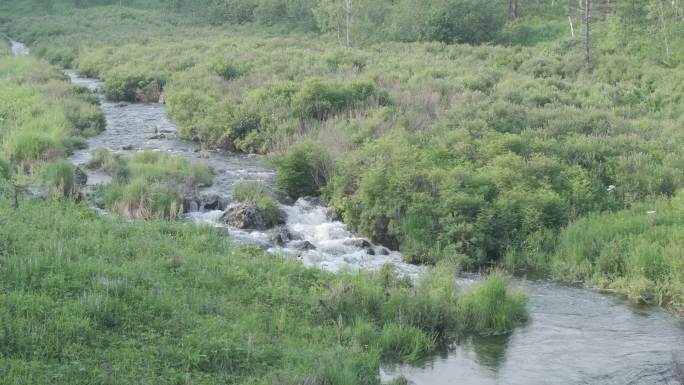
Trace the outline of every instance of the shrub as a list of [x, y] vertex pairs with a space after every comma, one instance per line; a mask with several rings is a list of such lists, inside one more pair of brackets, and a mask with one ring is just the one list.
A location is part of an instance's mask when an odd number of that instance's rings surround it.
[[425, 357], [427, 353], [434, 350], [436, 345], [436, 337], [427, 335], [419, 329], [411, 326], [394, 324], [389, 324], [384, 326], [380, 338], [379, 344], [381, 348], [382, 357], [388, 360], [406, 360], [410, 361]]
[[323, 149], [313, 141], [305, 141], [305, 142], [291, 146], [286, 153], [276, 158], [275, 163], [277, 171], [277, 180], [278, 186], [286, 192], [291, 197], [295, 199], [304, 196], [316, 196], [320, 194], [321, 190], [326, 184], [330, 176], [331, 168], [331, 161]]
[[12, 172], [11, 165], [8, 161], [1, 158], [0, 159], [0, 179], [4, 180], [8, 180], [11, 178]]
[[229, 60], [225, 60], [223, 61], [218, 61], [211, 66], [211, 69], [218, 75], [222, 78], [227, 81], [235, 79], [245, 74], [246, 73], [246, 69], [233, 61]]

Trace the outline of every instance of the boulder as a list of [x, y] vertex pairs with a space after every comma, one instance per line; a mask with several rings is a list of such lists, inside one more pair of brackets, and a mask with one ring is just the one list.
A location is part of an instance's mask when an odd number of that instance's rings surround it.
[[198, 204], [201, 210], [225, 210], [228, 204], [226, 199], [216, 194], [207, 194], [201, 195], [198, 199]]
[[87, 174], [79, 167], [75, 167], [74, 169], [75, 183], [77, 186], [84, 186], [87, 184], [88, 178]]
[[311, 242], [304, 240], [305, 241], [300, 241], [294, 244], [293, 248], [301, 252], [313, 250], [317, 249], [316, 248]]
[[378, 247], [377, 252], [379, 255], [383, 255], [386, 256], [390, 254], [390, 252], [387, 248], [383, 247]]
[[351, 246], [363, 249], [367, 249], [372, 247], [372, 244], [368, 241], [364, 239], [348, 239], [343, 242], [343, 244], [347, 246]]
[[283, 246], [291, 240], [293, 239], [293, 235], [286, 226], [277, 226], [273, 231], [271, 235], [271, 240], [272, 238], [273, 243], [279, 246]]
[[128, 151], [133, 150], [133, 145], [129, 144], [125, 145], [124, 144], [121, 148], [121, 150]]
[[226, 224], [240, 229], [259, 230], [265, 230], [267, 227], [267, 222], [261, 210], [255, 205], [249, 204], [239, 204], [228, 209], [221, 217], [222, 222]]
[[331, 221], [341, 221], [342, 219], [341, 215], [340, 214], [335, 208], [331, 207], [329, 207], [326, 212], [326, 218]]

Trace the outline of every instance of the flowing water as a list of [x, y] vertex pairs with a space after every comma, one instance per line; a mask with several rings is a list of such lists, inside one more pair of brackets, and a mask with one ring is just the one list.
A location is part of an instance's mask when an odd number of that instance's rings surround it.
[[[166, 114], [162, 104], [124, 103], [112, 102], [101, 96], [100, 104], [106, 118], [108, 128], [99, 135], [88, 139], [88, 148], [74, 153], [70, 159], [75, 165], [82, 166], [90, 160], [92, 148], [103, 147], [120, 154], [127, 155], [143, 150], [161, 151], [180, 156], [192, 162], [207, 164], [214, 170], [213, 184], [201, 190], [199, 194], [209, 197], [219, 197], [223, 201], [231, 202], [235, 183], [242, 181], [260, 181], [272, 186], [275, 172], [267, 165], [263, 156], [245, 155], [214, 151], [201, 151], [195, 143], [177, 138], [177, 126]], [[248, 231], [230, 227], [220, 221], [223, 210], [202, 210], [199, 206], [184, 215], [189, 220], [223, 228], [235, 240], [260, 246], [274, 253], [290, 255], [301, 260], [304, 264], [333, 271], [349, 270], [353, 271], [378, 269], [388, 262], [392, 262], [399, 273], [414, 276], [420, 272], [421, 268], [403, 262], [400, 254], [379, 246], [369, 245], [346, 229], [343, 223], [328, 219], [328, 208], [314, 203], [310, 200], [302, 199], [290, 205], [281, 205], [281, 209], [287, 214], [286, 227], [295, 238], [281, 246], [272, 242], [273, 234], [267, 231]], [[73, 71], [64, 71], [74, 83], [97, 92], [102, 86], [101, 80], [78, 77]], [[108, 176], [89, 171], [82, 167], [87, 172], [90, 185], [108, 182]], [[302, 250], [303, 241], [310, 243], [308, 250]]]
[[[470, 337], [455, 344], [441, 354], [419, 365], [389, 366], [381, 370], [382, 379], [386, 381], [402, 374], [417, 385], [566, 384], [650, 384], [678, 384], [672, 360], [684, 358], [684, 323], [665, 311], [654, 308], [635, 308], [615, 297], [584, 289], [567, 287], [544, 281], [530, 281], [521, 279], [514, 282], [526, 290], [529, 300], [530, 321], [510, 335], [487, 337]], [[402, 262], [400, 254], [375, 245], [366, 245], [340, 222], [329, 219], [328, 209], [311, 200], [300, 199], [292, 205], [280, 205], [287, 214], [286, 227], [299, 238], [278, 247], [268, 232], [238, 230], [221, 224], [221, 210], [198, 210], [185, 214], [188, 220], [223, 228], [233, 238], [239, 241], [258, 245], [274, 253], [290, 255], [301, 260], [305, 265], [336, 271], [375, 270], [387, 262], [393, 262], [400, 273], [416, 277], [422, 269]], [[169, 152], [192, 161], [210, 165], [215, 171], [214, 184], [201, 192], [218, 195], [230, 201], [234, 184], [242, 180], [258, 180], [272, 185], [274, 174], [262, 157], [200, 151], [194, 143], [178, 139], [174, 122], [166, 116], [163, 105], [115, 103], [102, 99], [101, 105], [107, 120], [107, 131], [88, 140], [89, 148], [104, 147], [121, 154], [131, 154], [144, 149]], [[99, 80], [78, 77], [74, 72], [66, 71], [73, 82], [96, 91], [103, 85]], [[88, 149], [74, 154], [71, 159], [74, 164], [82, 165], [91, 157]], [[12, 52], [25, 55], [29, 51], [23, 44], [12, 42]], [[90, 173], [89, 184], [107, 182], [106, 176]], [[315, 250], [302, 250], [298, 245], [307, 240], [314, 246]], [[476, 281], [477, 277], [459, 280], [464, 286]]]
[[454, 345], [440, 356], [416, 366], [385, 367], [381, 373], [385, 380], [402, 374], [419, 385], [492, 385], [496, 384], [527, 385], [533, 384], [556, 385], [580, 384], [593, 385], [682, 384], [677, 381], [673, 360], [684, 358], [684, 323], [667, 312], [654, 308], [635, 308], [615, 297], [584, 289], [559, 286], [550, 282], [519, 280], [518, 284], [526, 289], [530, 322], [505, 336], [469, 338]]

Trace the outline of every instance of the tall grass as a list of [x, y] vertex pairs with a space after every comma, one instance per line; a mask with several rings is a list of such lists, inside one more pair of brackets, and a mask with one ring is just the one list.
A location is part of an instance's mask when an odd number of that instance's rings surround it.
[[211, 228], [171, 222], [126, 222], [113, 218], [106, 218], [73, 203], [31, 201], [22, 205], [22, 210], [13, 210], [6, 199], [0, 199], [0, 295], [0, 366], [5, 384], [88, 384], [111, 381], [120, 384], [188, 382], [378, 384], [380, 360], [404, 361], [422, 358], [434, 352], [437, 341], [449, 341], [461, 327], [452, 268], [441, 267], [414, 289], [410, 281], [389, 274], [333, 274], [303, 267], [300, 263], [229, 243], [221, 233]]
[[112, 153], [103, 148], [93, 149], [93, 156], [88, 166], [105, 172], [113, 177], [111, 184], [102, 187], [105, 192], [105, 206], [127, 218], [136, 219], [178, 219], [183, 212], [183, 200], [196, 193], [198, 187], [212, 184], [213, 172], [208, 166], [191, 163], [182, 158], [159, 152], [147, 151], [140, 152], [127, 158]]
[[18, 161], [34, 161], [56, 156], [68, 151], [81, 144], [75, 137], [84, 134], [92, 134], [104, 130], [104, 117], [101, 111], [93, 105], [94, 101], [85, 90], [71, 84], [52, 67], [32, 57], [0, 57], [0, 79], [3, 91], [0, 95], [0, 114], [3, 118], [0, 128], [0, 136], [4, 156]]
[[673, 199], [658, 199], [651, 202], [637, 205], [631, 209], [613, 213], [594, 214], [579, 220], [561, 232], [556, 250], [552, 255], [549, 262], [556, 277], [564, 280], [586, 282], [590, 285], [612, 289], [627, 296], [634, 301], [673, 306], [677, 308], [684, 308], [684, 259], [682, 255], [684, 244], [684, 193], [679, 192]]
[[507, 278], [500, 272], [494, 272], [487, 277], [485, 281], [462, 296], [459, 301], [460, 309], [465, 324], [482, 333], [496, 334], [509, 332], [516, 326], [527, 319], [527, 313], [525, 307], [526, 299], [523, 293], [510, 292]]

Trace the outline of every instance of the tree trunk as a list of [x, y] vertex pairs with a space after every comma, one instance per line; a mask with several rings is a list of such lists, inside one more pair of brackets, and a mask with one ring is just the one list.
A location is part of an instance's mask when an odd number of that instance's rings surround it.
[[346, 14], [346, 20], [345, 18], [346, 26], [346, 46], [349, 47], [351, 46], [350, 37], [351, 20], [352, 4], [352, 0], [345, 0]]
[[590, 10], [589, 8], [591, 0], [585, 0], [584, 21], [585, 34], [584, 39], [584, 57], [585, 63], [588, 67], [591, 65], [590, 46], [590, 30], [591, 26], [590, 17]]

